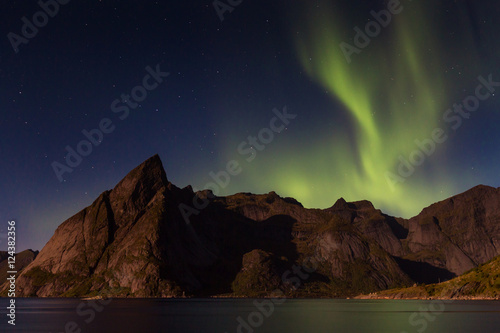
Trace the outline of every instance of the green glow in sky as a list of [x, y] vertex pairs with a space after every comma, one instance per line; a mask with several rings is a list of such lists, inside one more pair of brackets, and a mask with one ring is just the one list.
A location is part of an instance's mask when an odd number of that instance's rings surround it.
[[[401, 157], [406, 159], [419, 148], [415, 141], [429, 139], [436, 128], [442, 128], [449, 134], [442, 120], [443, 114], [457, 99], [457, 82], [443, 73], [453, 62], [462, 63], [466, 57], [474, 58], [471, 52], [450, 52], [440, 39], [444, 35], [438, 18], [428, 13], [435, 13], [435, 8], [426, 8], [419, 2], [402, 2], [404, 9], [358, 54], [353, 54], [351, 63], [347, 62], [340, 46], [341, 42], [353, 44], [356, 25], [363, 30], [367, 20], [357, 13], [357, 20], [348, 20], [340, 7], [329, 7], [327, 2], [318, 1], [319, 6], [308, 6], [299, 11], [302, 18], [294, 20], [293, 33], [295, 50], [303, 71], [319, 88], [331, 97], [331, 104], [325, 108], [311, 99], [311, 109], [289, 107], [290, 111], [298, 114], [298, 118], [263, 151], [249, 165], [243, 164], [244, 173], [221, 194], [230, 194], [241, 190], [262, 193], [273, 190], [283, 196], [292, 196], [309, 208], [326, 208], [332, 206], [338, 198], [342, 197], [349, 201], [368, 200], [388, 214], [409, 218], [419, 213], [424, 207], [458, 193], [457, 176], [448, 158], [448, 146], [454, 141], [450, 140], [436, 145], [436, 151], [417, 167], [412, 175], [394, 186], [386, 178], [388, 171], [397, 176]], [[305, 136], [298, 123], [319, 118], [323, 119], [314, 134]], [[226, 147], [227, 158], [234, 158], [234, 142]], [[463, 37], [453, 47], [463, 47], [472, 41]], [[470, 66], [467, 78], [475, 79], [477, 66]], [[374, 20], [368, 11], [366, 17]], [[378, 11], [384, 8], [373, 8]]]
[[[390, 185], [385, 176], [388, 171], [397, 173], [400, 155], [406, 158], [417, 148], [414, 140], [428, 138], [437, 126], [448, 103], [447, 86], [439, 77], [442, 70], [440, 43], [434, 36], [434, 26], [415, 3], [410, 10], [405, 8], [360, 54], [354, 54], [350, 65], [346, 60], [339, 45], [343, 41], [353, 44], [355, 23], [342, 24], [342, 15], [323, 6], [316, 11], [307, 13], [295, 41], [298, 55], [307, 74], [332, 95], [331, 113], [344, 112], [350, 115], [350, 124], [337, 124], [334, 131], [328, 135], [311, 139], [307, 148], [289, 148], [288, 152], [280, 151], [280, 159], [274, 160], [265, 153], [256, 164], [263, 166], [246, 170], [250, 185], [267, 181], [271, 188], [283, 195], [295, 197], [307, 207], [329, 207], [341, 196], [351, 201], [365, 199], [370, 200], [379, 208], [390, 213], [406, 217], [414, 216], [426, 205], [454, 194], [454, 189], [447, 177], [444, 168], [437, 164], [438, 157], [430, 156], [404, 184]], [[441, 154], [439, 146], [435, 155]]]
[[[310, 13], [303, 33], [297, 35], [296, 41], [299, 57], [306, 72], [333, 95], [335, 100], [340, 101], [345, 108], [339, 112], [348, 112], [351, 116], [356, 140], [346, 141], [334, 133], [331, 142], [321, 146], [311, 153], [313, 159], [327, 150], [332, 157], [327, 166], [315, 177], [322, 177], [325, 184], [331, 182], [335, 184], [335, 191], [352, 200], [366, 198], [383, 207], [391, 207], [392, 211], [408, 216], [415, 214], [433, 199], [453, 193], [450, 186], [442, 186], [448, 193], [435, 194], [436, 182], [430, 186], [430, 180], [418, 173], [411, 177], [420, 178], [420, 182], [408, 180], [402, 184], [391, 186], [385, 176], [387, 171], [396, 173], [400, 155], [407, 158], [416, 148], [414, 141], [427, 138], [436, 126], [447, 104], [446, 86], [438, 74], [443, 66], [439, 63], [440, 45], [434, 36], [433, 24], [416, 4], [407, 4], [412, 7], [394, 16], [389, 26], [381, 31], [360, 54], [352, 54], [352, 63], [348, 63], [339, 45], [342, 41], [353, 45], [354, 30], [342, 24], [342, 16], [330, 10], [321, 9], [322, 13]], [[298, 197], [303, 196], [291, 186], [286, 192], [291, 192]], [[332, 106], [332, 112], [340, 111]], [[427, 162], [431, 163], [432, 155]], [[334, 178], [346, 174], [339, 179]], [[444, 184], [449, 183], [442, 179]]]

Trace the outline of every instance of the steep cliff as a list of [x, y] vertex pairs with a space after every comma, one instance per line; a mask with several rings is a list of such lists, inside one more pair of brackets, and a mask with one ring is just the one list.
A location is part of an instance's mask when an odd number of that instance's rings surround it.
[[500, 253], [500, 189], [484, 186], [477, 186], [468, 191], [432, 205], [426, 208], [417, 216], [409, 220], [409, 236], [404, 242], [406, 249], [406, 258], [412, 260], [426, 262], [436, 267], [443, 268], [457, 275], [461, 274], [489, 260]]

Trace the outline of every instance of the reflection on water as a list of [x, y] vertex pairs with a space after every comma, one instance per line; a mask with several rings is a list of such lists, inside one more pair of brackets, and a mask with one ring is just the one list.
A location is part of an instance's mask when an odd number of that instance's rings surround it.
[[240, 333], [313, 332], [371, 332], [424, 333], [469, 332], [496, 333], [500, 331], [500, 302], [482, 301], [446, 301], [338, 300], [283, 300], [273, 302], [269, 300], [241, 300], [225, 299], [203, 300], [125, 299], [83, 301], [75, 299], [17, 299], [16, 327], [7, 324], [6, 309], [7, 299], [1, 299], [1, 313], [0, 332], [177, 332], [181, 333], [200, 332]]

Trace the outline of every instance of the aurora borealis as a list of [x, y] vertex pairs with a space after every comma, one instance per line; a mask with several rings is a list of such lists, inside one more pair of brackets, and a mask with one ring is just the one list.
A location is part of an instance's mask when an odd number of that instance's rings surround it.
[[[349, 125], [355, 134], [351, 139], [341, 140], [337, 136], [330, 146], [321, 148], [331, 150], [333, 158], [326, 164], [338, 174], [347, 174], [347, 176], [332, 184], [332, 188], [338, 188], [349, 198], [371, 198], [380, 206], [389, 207], [404, 216], [415, 214], [424, 206], [429, 198], [439, 199], [443, 194], [433, 195], [433, 189], [422, 179], [429, 176], [421, 173], [419, 182], [408, 180], [408, 184], [400, 183], [392, 186], [385, 176], [387, 172], [396, 173], [399, 155], [407, 157], [416, 147], [414, 140], [427, 138], [437, 125], [448, 101], [450, 84], [436, 75], [444, 65], [434, 22], [428, 20], [424, 6], [419, 4], [401, 4], [389, 25], [370, 41], [370, 45], [358, 56], [353, 55], [351, 64], [347, 62], [339, 48], [351, 22], [341, 23], [344, 19], [324, 3], [320, 5], [322, 13], [309, 13], [304, 34], [297, 38], [297, 49], [305, 71], [342, 103], [345, 112], [350, 114], [352, 121]], [[444, 189], [446, 195], [454, 194], [453, 182], [440, 176], [434, 186]], [[428, 165], [439, 167], [430, 159]], [[404, 13], [406, 6], [415, 8], [406, 8], [410, 13]]]
[[[368, 199], [385, 213], [409, 218], [430, 204], [480, 184], [500, 186], [496, 167], [500, 161], [498, 149], [498, 95], [484, 87], [482, 93], [491, 93], [474, 112], [460, 117], [461, 127], [449, 118], [458, 114], [454, 106], [475, 93], [480, 77], [500, 81], [498, 65], [499, 5], [493, 1], [449, 0], [395, 1], [280, 1], [258, 3], [243, 1], [221, 20], [211, 3], [101, 2], [66, 4], [34, 38], [14, 52], [7, 37], [9, 32], [20, 33], [23, 15], [29, 18], [39, 9], [37, 5], [17, 2], [1, 5], [2, 12], [9, 13], [4, 25], [0, 71], [3, 85], [0, 97], [3, 107], [1, 129], [5, 139], [1, 146], [5, 162], [0, 169], [4, 200], [0, 205], [0, 220], [16, 219], [24, 236], [19, 246], [40, 249], [61, 222], [89, 204], [102, 192], [113, 187], [127, 172], [156, 152], [162, 158], [169, 180], [181, 188], [189, 184], [198, 189], [213, 181], [209, 173], [224, 170], [228, 161], [237, 160], [243, 170], [218, 192], [221, 196], [241, 192], [265, 193], [272, 191], [298, 199], [305, 207], [328, 208], [341, 196], [350, 201]], [[50, 162], [64, 160], [66, 145], [73, 146], [82, 139], [82, 129], [90, 130], [108, 116], [118, 127], [60, 183], [54, 174]], [[120, 123], [111, 110], [109, 104], [141, 82], [146, 67], [158, 65], [171, 75]], [[275, 110], [286, 107], [289, 113], [298, 115], [262, 146], [253, 144], [255, 157], [251, 160], [237, 148], [269, 126]], [[436, 129], [442, 129], [444, 138], [403, 182], [389, 183], [387, 173], [397, 175], [401, 160], [409, 160], [421, 149], [418, 143], [431, 139]], [[355, 45], [358, 31], [366, 32], [367, 25], [392, 7], [396, 11], [384, 27], [369, 33], [369, 44], [357, 48], [347, 61], [341, 45]]]
[[[448, 29], [443, 29], [443, 22], [439, 22], [435, 4], [428, 2], [402, 2], [388, 26], [382, 29], [359, 54], [352, 54], [352, 62], [347, 61], [339, 44], [347, 41], [354, 45], [352, 40], [356, 33], [353, 28], [358, 25], [364, 30], [367, 19], [348, 20], [340, 9], [342, 5], [332, 6], [332, 1], [316, 1], [316, 6], [303, 6], [294, 21], [299, 22], [294, 38], [297, 55], [306, 73], [331, 96], [330, 113], [344, 112], [350, 117], [336, 126], [330, 135], [316, 135], [317, 141], [310, 139], [310, 147], [300, 147], [300, 159], [296, 156], [281, 162], [272, 157], [265, 157], [258, 169], [266, 171], [265, 177], [259, 172], [253, 173], [251, 182], [260, 183], [262, 178], [273, 180], [269, 183], [279, 192], [296, 198], [308, 207], [329, 207], [339, 195], [349, 200], [368, 199], [385, 211], [399, 216], [410, 217], [416, 215], [425, 206], [465, 190], [460, 184], [465, 174], [460, 175], [452, 160], [447, 160], [453, 140], [454, 132], [450, 123], [443, 118], [446, 112], [454, 103], [458, 103], [470, 92], [457, 90], [457, 77], [460, 83], [468, 75], [470, 87], [475, 88], [474, 73], [488, 73], [488, 66], [483, 66], [473, 36], [473, 22], [458, 8], [448, 8], [462, 25], [453, 27], [454, 33], [462, 33], [456, 40], [458, 45], [451, 45], [447, 39]], [[436, 150], [422, 164], [415, 167], [415, 172], [409, 177], [401, 177], [402, 181], [391, 183], [389, 173], [398, 176], [398, 165], [420, 149], [416, 143], [431, 139], [434, 129], [442, 130], [445, 143], [436, 143]], [[465, 64], [471, 64], [456, 76], [446, 75], [449, 64]], [[452, 53], [448, 48], [459, 50], [460, 45], [468, 52]], [[378, 6], [377, 13], [386, 8]], [[376, 21], [370, 15], [367, 20]]]

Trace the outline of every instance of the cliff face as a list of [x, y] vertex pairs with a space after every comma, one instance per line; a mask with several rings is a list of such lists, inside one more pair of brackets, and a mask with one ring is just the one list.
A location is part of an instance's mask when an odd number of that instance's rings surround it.
[[426, 262], [434, 266], [448, 270], [459, 275], [489, 260], [500, 253], [500, 189], [484, 186], [478, 186], [466, 192], [432, 205], [424, 209], [420, 214], [409, 221], [409, 235], [405, 242], [408, 258]]
[[[36, 260], [17, 278], [21, 295], [30, 295], [45, 296], [62, 295], [69, 296], [87, 294], [93, 291], [113, 289], [113, 293], [120, 295], [149, 296], [170, 296], [179, 295], [181, 290], [169, 276], [175, 273], [183, 274], [183, 255], [194, 248], [187, 249], [189, 240], [183, 241], [189, 231], [178, 212], [177, 204], [182, 191], [168, 182], [159, 157], [156, 156], [148, 160], [132, 171], [111, 191], [106, 191], [97, 198], [94, 203], [60, 225], [54, 235], [40, 253]], [[190, 279], [189, 274], [185, 274], [182, 279]], [[172, 262], [173, 258], [179, 259], [179, 262]]]
[[[263, 195], [241, 193], [225, 197], [216, 197], [207, 191], [194, 193], [190, 187], [179, 189], [168, 181], [159, 156], [154, 156], [130, 172], [114, 189], [104, 192], [89, 206], [60, 225], [53, 236], [33, 262], [22, 271], [17, 280], [19, 294], [25, 296], [79, 296], [105, 293], [111, 296], [162, 297], [187, 295], [202, 296], [229, 294], [265, 296], [278, 287], [291, 296], [340, 296], [410, 285], [416, 282], [433, 282], [448, 279], [499, 254], [500, 192], [495, 188], [479, 187], [424, 209], [421, 214], [409, 220], [387, 216], [367, 201], [349, 203], [341, 198], [329, 209], [307, 209], [294, 199], [281, 197], [273, 192]], [[292, 288], [285, 277], [306, 259], [317, 264], [314, 272], [301, 280], [301, 288]], [[195, 210], [194, 202], [203, 203], [208, 198], [208, 206]]]

